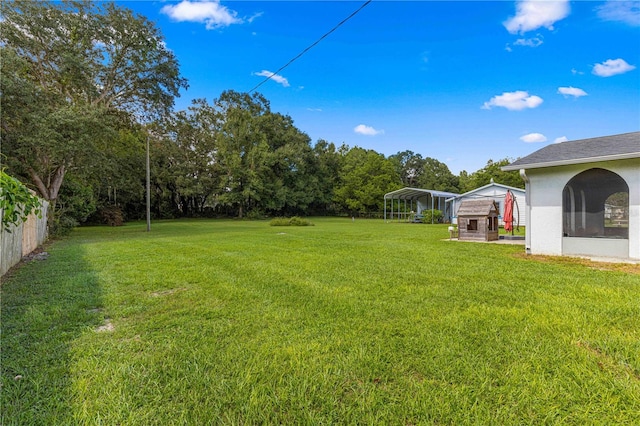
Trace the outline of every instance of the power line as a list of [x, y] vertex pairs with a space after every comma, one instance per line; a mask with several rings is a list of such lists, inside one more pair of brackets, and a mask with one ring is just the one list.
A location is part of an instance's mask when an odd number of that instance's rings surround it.
[[367, 5], [372, 2], [372, 0], [368, 0], [363, 4], [356, 10], [346, 18], [339, 23], [313, 43], [284, 65], [276, 71], [262, 81], [250, 90], [249, 93], [253, 92], [263, 84], [269, 80], [273, 77], [277, 75], [284, 69], [311, 49], [337, 29], [362, 10]]

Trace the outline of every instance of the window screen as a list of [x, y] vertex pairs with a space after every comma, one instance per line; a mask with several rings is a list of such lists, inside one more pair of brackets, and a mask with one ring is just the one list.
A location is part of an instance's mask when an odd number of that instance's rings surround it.
[[617, 174], [604, 169], [594, 168], [581, 173], [573, 177], [565, 187], [563, 191], [563, 234], [567, 237], [606, 238], [628, 238], [629, 200], [629, 192], [627, 183]]

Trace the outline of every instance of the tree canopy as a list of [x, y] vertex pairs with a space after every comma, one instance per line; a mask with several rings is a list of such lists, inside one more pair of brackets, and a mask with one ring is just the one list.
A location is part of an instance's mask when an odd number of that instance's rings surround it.
[[319, 139], [313, 146], [309, 136], [295, 126], [292, 117], [272, 111], [269, 101], [260, 93], [249, 94], [228, 90], [210, 102], [196, 98], [185, 111], [173, 112], [174, 100], [188, 84], [180, 75], [177, 58], [165, 45], [159, 29], [147, 19], [113, 3], [67, 0], [30, 2], [3, 1], [0, 25], [0, 55], [3, 61], [0, 76], [0, 129], [7, 169], [50, 202], [50, 219], [65, 218], [71, 224], [85, 221], [98, 211], [116, 211], [127, 218], [141, 218], [145, 210], [145, 148], [147, 140], [151, 148], [152, 211], [156, 217], [215, 216], [257, 217], [283, 215], [372, 213], [382, 211], [384, 193], [406, 186], [461, 193], [487, 184], [492, 178], [497, 182], [522, 188], [518, 172], [502, 172], [500, 168], [510, 160], [489, 161], [484, 168], [470, 174], [464, 171], [456, 177], [442, 161], [407, 150], [388, 157], [375, 151]]
[[502, 167], [510, 164], [514, 160], [506, 158], [497, 161], [489, 160], [483, 168], [471, 174], [464, 172], [460, 174], [460, 191], [467, 192], [485, 185], [489, 184], [492, 180], [497, 183], [518, 188], [524, 188], [524, 183], [518, 171], [502, 171]]
[[0, 85], [2, 107], [1, 126], [4, 153], [12, 170], [30, 181], [45, 199], [50, 201], [54, 211], [66, 173], [82, 174], [89, 173], [109, 161], [109, 147], [121, 129], [168, 114], [180, 89], [186, 86], [186, 80], [179, 76], [178, 63], [173, 53], [167, 49], [157, 28], [148, 20], [112, 3], [81, 1], [51, 2], [47, 1], [29, 2], [3, 2], [0, 34], [3, 69]]

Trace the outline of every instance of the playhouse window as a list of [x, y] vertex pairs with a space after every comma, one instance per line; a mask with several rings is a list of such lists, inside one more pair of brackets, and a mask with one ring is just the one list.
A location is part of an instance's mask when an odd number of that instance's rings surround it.
[[568, 182], [563, 191], [563, 235], [567, 237], [608, 238], [621, 238], [628, 239], [629, 203], [629, 191], [627, 183], [618, 174], [603, 169], [595, 168], [583, 172], [575, 176]]
[[469, 219], [468, 223], [467, 224], [467, 230], [470, 231], [476, 231], [478, 228], [478, 220], [476, 219]]

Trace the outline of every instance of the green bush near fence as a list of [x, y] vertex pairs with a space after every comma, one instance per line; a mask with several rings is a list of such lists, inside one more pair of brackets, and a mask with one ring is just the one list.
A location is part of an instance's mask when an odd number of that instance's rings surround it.
[[39, 198], [31, 193], [21, 182], [5, 173], [4, 170], [0, 170], [0, 209], [2, 212], [1, 223], [2, 227], [6, 232], [10, 232], [11, 227], [19, 224], [27, 219], [32, 212], [41, 217], [41, 210], [42, 206]]

